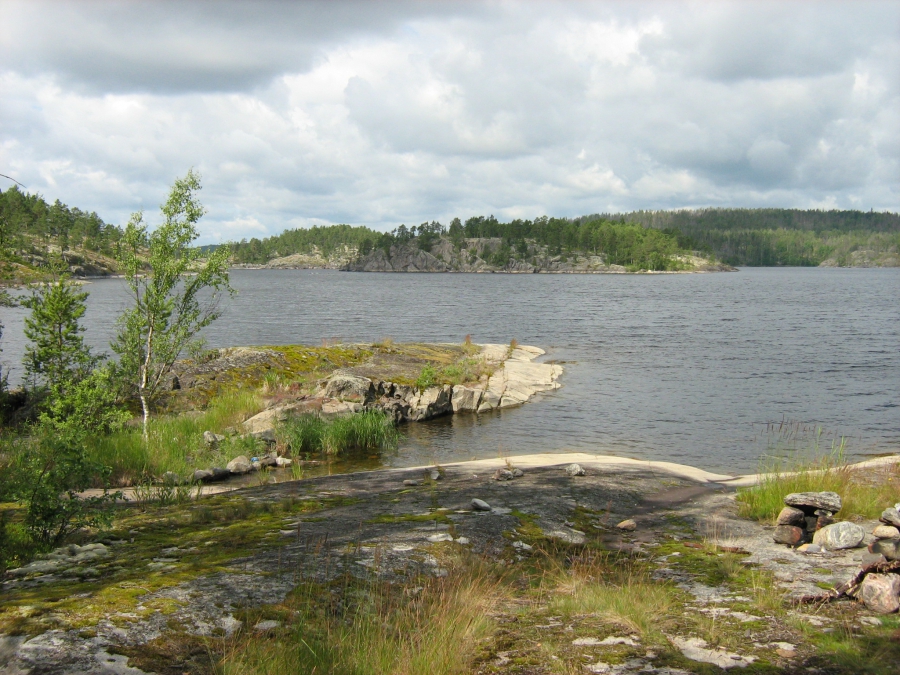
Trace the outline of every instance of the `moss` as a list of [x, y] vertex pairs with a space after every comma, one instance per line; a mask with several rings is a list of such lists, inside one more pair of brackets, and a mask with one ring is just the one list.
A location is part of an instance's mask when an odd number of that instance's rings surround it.
[[420, 522], [430, 522], [451, 523], [447, 512], [443, 511], [436, 511], [432, 513], [422, 514], [381, 514], [365, 521], [372, 524], [385, 523]]

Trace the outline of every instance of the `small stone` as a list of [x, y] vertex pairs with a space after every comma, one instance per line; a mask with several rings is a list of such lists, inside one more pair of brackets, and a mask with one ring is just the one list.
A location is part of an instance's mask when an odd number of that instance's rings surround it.
[[293, 462], [293, 459], [277, 456], [279, 457], [275, 457], [275, 465], [279, 467], [284, 467], [291, 466]]
[[513, 468], [512, 471], [513, 477], [516, 478], [524, 476], [524, 471], [518, 468]]
[[281, 622], [274, 620], [264, 620], [257, 623], [254, 628], [256, 632], [265, 633], [270, 632], [278, 628], [281, 624]]
[[418, 486], [420, 485], [420, 481], [415, 480], [411, 479], [407, 479], [403, 481], [403, 485], [406, 486], [413, 487]]
[[621, 522], [616, 525], [617, 528], [623, 531], [631, 532], [637, 530], [637, 523], [632, 519], [628, 519]]
[[893, 613], [900, 609], [900, 575], [892, 574], [868, 574], [864, 579], [857, 593], [857, 598], [863, 602], [869, 610], [881, 614]]
[[813, 539], [813, 543], [818, 544], [829, 550], [837, 550], [853, 548], [860, 546], [864, 539], [866, 534], [864, 529], [860, 525], [846, 521], [831, 524], [816, 532]]
[[490, 505], [486, 502], [480, 499], [476, 498], [472, 500], [471, 505], [472, 509], [476, 511], [491, 511]]
[[883, 555], [887, 560], [900, 560], [900, 539], [880, 539], [871, 543], [867, 549], [870, 553]]
[[514, 476], [511, 470], [500, 468], [495, 471], [492, 477], [493, 480], [498, 481], [504, 481], [513, 480]]
[[861, 565], [864, 567], [875, 564], [885, 562], [888, 560], [880, 553], [875, 553], [867, 552], [862, 555], [861, 560]]
[[436, 469], [431, 469], [430, 474], [430, 479], [433, 481], [443, 480], [443, 476], [439, 470], [435, 468]]
[[584, 469], [577, 463], [573, 463], [566, 467], [565, 471], [568, 475], [572, 477], [579, 476], [584, 476], [586, 473]]
[[784, 503], [788, 506], [796, 507], [802, 510], [809, 515], [813, 514], [815, 510], [820, 509], [835, 513], [840, 511], [842, 504], [840, 496], [834, 492], [827, 491], [823, 492], [814, 492], [794, 493], [787, 495], [784, 499]]
[[895, 539], [900, 538], [900, 531], [896, 526], [880, 525], [875, 527], [872, 533], [877, 539]]
[[859, 618], [861, 624], [873, 626], [882, 626], [881, 620], [875, 617], [863, 616]]
[[213, 477], [213, 470], [208, 470], [199, 469], [194, 471], [192, 478], [194, 482], [205, 482], [210, 481]]
[[789, 525], [801, 527], [805, 526], [805, 513], [801, 510], [790, 506], [786, 506], [781, 511], [778, 516], [776, 523], [778, 525]]
[[826, 527], [834, 523], [835, 521], [830, 512], [825, 511], [821, 510], [816, 510], [816, 517], [817, 515], [815, 529], [817, 531]]
[[440, 533], [438, 534], [431, 535], [427, 537], [427, 541], [434, 543], [454, 541], [452, 535], [445, 533]]
[[221, 441], [225, 441], [225, 436], [214, 433], [210, 431], [204, 431], [203, 436], [204, 443], [211, 449], [216, 449]]
[[229, 461], [226, 467], [229, 472], [236, 475], [240, 475], [248, 473], [253, 470], [252, 464], [246, 456], [241, 455]]
[[513, 548], [522, 551], [528, 551], [532, 550], [532, 546], [524, 542], [520, 541], [514, 541], [512, 544]]
[[795, 526], [786, 525], [776, 526], [773, 536], [774, 543], [784, 544], [790, 546], [795, 546], [801, 543], [804, 538], [804, 530]]
[[880, 519], [884, 524], [900, 528], [900, 512], [895, 506], [884, 510]]
[[799, 546], [796, 550], [801, 553], [808, 554], [817, 554], [822, 552], [822, 548], [817, 544], [806, 543]]
[[790, 650], [782, 648], [775, 649], [775, 653], [783, 658], [793, 658], [797, 656], [797, 652], [792, 649]]
[[466, 537], [460, 537], [455, 540], [457, 544], [464, 545], [468, 545], [471, 541]]

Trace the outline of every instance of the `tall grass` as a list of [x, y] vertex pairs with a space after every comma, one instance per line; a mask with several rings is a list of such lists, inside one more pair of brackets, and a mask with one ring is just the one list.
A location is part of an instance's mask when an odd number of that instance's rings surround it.
[[329, 419], [314, 415], [303, 415], [292, 418], [279, 425], [276, 434], [278, 440], [294, 454], [323, 452], [335, 456], [344, 456], [363, 451], [381, 451], [395, 448], [399, 435], [390, 417], [378, 411], [366, 411], [356, 414]]
[[671, 588], [665, 583], [653, 580], [646, 570], [636, 565], [619, 562], [613, 565], [608, 564], [605, 554], [589, 553], [574, 560], [571, 566], [564, 570], [559, 570], [550, 578], [555, 586], [556, 595], [549, 604], [550, 611], [568, 618], [577, 615], [593, 615], [605, 622], [638, 634], [650, 641], [664, 641], [661, 631], [667, 626], [676, 603]]
[[791, 424], [770, 429], [769, 449], [760, 462], [760, 480], [757, 485], [739, 491], [737, 497], [740, 515], [772, 523], [784, 506], [783, 498], [790, 493], [832, 491], [842, 496], [842, 508], [838, 516], [845, 519], [855, 516], [870, 518], [878, 517], [882, 510], [900, 500], [900, 465], [867, 468], [863, 470], [855, 469], [845, 459], [846, 442], [843, 438], [824, 443], [822, 429], [810, 429]]
[[302, 585], [289, 607], [295, 614], [290, 632], [274, 641], [263, 641], [251, 637], [237, 643], [223, 661], [220, 672], [224, 675], [281, 675], [332, 673], [360, 675], [450, 675], [471, 672], [471, 664], [479, 642], [492, 632], [491, 613], [498, 601], [498, 586], [487, 574], [469, 573], [421, 580], [414, 591], [383, 582], [372, 582], [344, 590], [342, 602], [333, 604], [322, 602], [319, 585]]
[[118, 485], [129, 485], [142, 482], [149, 476], [159, 477], [169, 470], [184, 477], [195, 469], [224, 464], [235, 455], [244, 453], [252, 448], [243, 447], [249, 442], [235, 439], [224, 442], [218, 449], [207, 448], [203, 442], [202, 433], [208, 430], [220, 433], [227, 427], [237, 427], [244, 420], [263, 409], [262, 401], [256, 393], [245, 390], [237, 390], [214, 398], [208, 409], [199, 415], [183, 415], [152, 418], [149, 425], [148, 442], [144, 441], [139, 428], [128, 428], [113, 434], [91, 438], [87, 443], [90, 458], [112, 468], [112, 481]]

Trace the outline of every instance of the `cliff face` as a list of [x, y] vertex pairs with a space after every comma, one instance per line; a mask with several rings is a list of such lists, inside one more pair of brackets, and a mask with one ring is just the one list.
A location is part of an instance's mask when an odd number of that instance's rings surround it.
[[[341, 269], [347, 271], [370, 272], [482, 272], [505, 273], [627, 273], [626, 268], [620, 265], [608, 265], [602, 255], [585, 254], [550, 255], [545, 248], [530, 243], [525, 251], [513, 251], [503, 245], [503, 241], [498, 238], [465, 239], [458, 249], [449, 239], [443, 238], [427, 251], [421, 249], [413, 242], [392, 246], [389, 251], [379, 248], [345, 265]], [[735, 269], [726, 265], [693, 256], [680, 257], [690, 272], [728, 271]]]

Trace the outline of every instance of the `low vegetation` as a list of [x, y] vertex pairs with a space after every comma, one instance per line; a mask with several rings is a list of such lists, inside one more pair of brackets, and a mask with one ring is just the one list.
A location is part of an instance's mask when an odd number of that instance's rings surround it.
[[739, 491], [737, 497], [741, 515], [758, 520], [773, 522], [784, 506], [783, 497], [789, 493], [831, 491], [842, 496], [842, 508], [838, 516], [845, 520], [855, 517], [878, 518], [884, 508], [900, 500], [900, 465], [892, 464], [864, 469], [854, 468], [844, 457], [845, 443], [843, 438], [824, 443], [822, 430], [795, 424], [783, 424], [770, 430], [770, 448], [761, 461], [759, 469], [760, 479], [759, 484]]
[[328, 419], [321, 416], [312, 414], [302, 415], [290, 418], [279, 426], [276, 433], [279, 443], [294, 456], [325, 453], [325, 455], [345, 457], [361, 453], [382, 452], [396, 447], [399, 434], [391, 419], [383, 413], [375, 411], [364, 411], [356, 414]]

